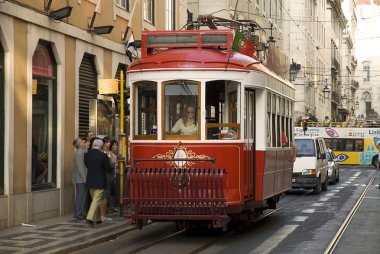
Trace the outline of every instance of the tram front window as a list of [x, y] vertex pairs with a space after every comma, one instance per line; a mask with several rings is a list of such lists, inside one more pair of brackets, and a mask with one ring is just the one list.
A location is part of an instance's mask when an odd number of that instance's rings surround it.
[[140, 139], [157, 139], [157, 85], [155, 82], [143, 81], [135, 83], [135, 120], [135, 125], [134, 132], [135, 138]]
[[240, 96], [239, 92], [240, 83], [234, 81], [222, 80], [218, 80], [214, 81], [210, 81], [206, 83], [206, 138], [209, 140], [233, 140], [240, 139]]
[[199, 127], [198, 121], [199, 117], [199, 83], [194, 81], [182, 80], [178, 80], [174, 81], [169, 81], [164, 84], [164, 124], [164, 139], [198, 139]]

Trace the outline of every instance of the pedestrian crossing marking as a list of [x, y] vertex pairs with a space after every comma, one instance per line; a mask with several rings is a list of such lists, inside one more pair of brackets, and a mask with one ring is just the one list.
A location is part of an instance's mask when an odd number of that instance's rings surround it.
[[306, 221], [307, 218], [308, 220], [308, 216], [296, 216], [291, 220], [294, 221], [298, 222], [302, 222]]
[[266, 240], [256, 248], [249, 253], [252, 254], [261, 253], [259, 254], [269, 253], [283, 241], [290, 234], [299, 226], [297, 225], [285, 225], [274, 233], [273, 232], [272, 237], [271, 237]]

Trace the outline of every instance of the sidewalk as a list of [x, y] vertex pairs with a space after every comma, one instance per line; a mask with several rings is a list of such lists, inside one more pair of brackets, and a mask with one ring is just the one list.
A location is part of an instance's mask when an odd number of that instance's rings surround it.
[[73, 251], [82, 249], [99, 242], [103, 242], [117, 238], [121, 234], [134, 229], [134, 227], [129, 225], [124, 217], [120, 217], [119, 212], [106, 215], [114, 220], [106, 221], [91, 228], [86, 225], [85, 220], [80, 220], [74, 219], [72, 214], [30, 223], [35, 226], [18, 226], [0, 230], [0, 254], [27, 253], [68, 253]]

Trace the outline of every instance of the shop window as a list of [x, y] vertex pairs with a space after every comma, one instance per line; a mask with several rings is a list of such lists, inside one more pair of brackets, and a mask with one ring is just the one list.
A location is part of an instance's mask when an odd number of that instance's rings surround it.
[[56, 187], [56, 167], [57, 163], [56, 159], [57, 149], [57, 97], [56, 70], [56, 66], [50, 45], [46, 42], [41, 41], [37, 46], [33, 56], [32, 115], [32, 190], [36, 190]]
[[240, 139], [240, 90], [239, 92], [240, 87], [239, 83], [231, 81], [219, 80], [217, 81], [210, 81], [206, 83], [206, 138], [211, 140], [214, 139], [233, 140]]
[[135, 125], [134, 134], [136, 139], [157, 139], [157, 83], [148, 81], [142, 81], [134, 84], [135, 88], [135, 116]]

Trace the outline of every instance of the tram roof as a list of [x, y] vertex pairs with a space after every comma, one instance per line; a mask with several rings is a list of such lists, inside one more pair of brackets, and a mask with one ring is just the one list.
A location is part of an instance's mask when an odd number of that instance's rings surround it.
[[232, 50], [233, 36], [234, 30], [187, 30], [185, 31], [144, 31], [142, 34], [141, 58], [134, 61], [129, 68], [128, 73], [156, 71], [191, 71], [198, 70], [221, 71], [237, 71], [248, 72], [253, 71], [262, 72], [275, 78], [281, 80], [289, 86], [294, 87], [291, 83], [283, 79], [258, 61], [252, 57], [236, 52]]
[[219, 70], [252, 71], [250, 70], [260, 71], [260, 62], [252, 58], [242, 54], [234, 52], [229, 53], [224, 50], [203, 48], [199, 49], [195, 48], [172, 48], [153, 53], [139, 59], [133, 62], [129, 69], [129, 72], [160, 70], [183, 70], [206, 69]]

